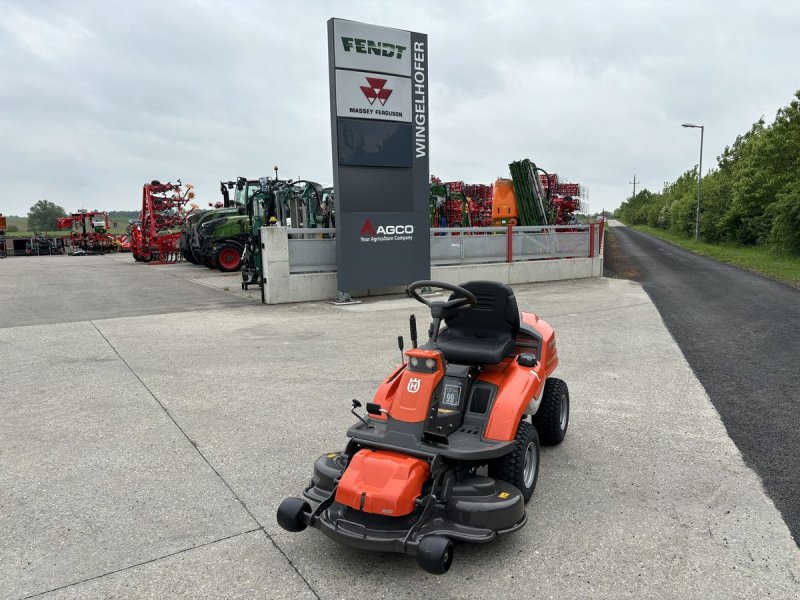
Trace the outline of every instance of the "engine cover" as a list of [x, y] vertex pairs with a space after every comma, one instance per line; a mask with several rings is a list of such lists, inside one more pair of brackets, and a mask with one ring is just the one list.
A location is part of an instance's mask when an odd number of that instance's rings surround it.
[[414, 500], [420, 496], [422, 486], [429, 476], [429, 466], [427, 461], [399, 453], [379, 450], [362, 449], [353, 456], [339, 483], [336, 493], [335, 501], [360, 511], [388, 516], [402, 516], [411, 513], [414, 508]]

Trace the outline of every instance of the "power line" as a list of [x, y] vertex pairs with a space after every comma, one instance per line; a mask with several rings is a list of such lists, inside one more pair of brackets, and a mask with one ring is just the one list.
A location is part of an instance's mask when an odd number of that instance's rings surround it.
[[636, 193], [636, 187], [637, 183], [641, 183], [641, 181], [637, 181], [636, 178], [636, 174], [634, 174], [634, 177], [632, 182], [628, 182], [631, 184], [633, 184], [633, 194], [632, 199], [635, 199]]

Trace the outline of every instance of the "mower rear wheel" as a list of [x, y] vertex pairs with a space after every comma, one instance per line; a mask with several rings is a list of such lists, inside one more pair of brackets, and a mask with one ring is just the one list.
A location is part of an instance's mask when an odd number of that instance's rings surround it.
[[306, 527], [304, 513], [311, 513], [311, 508], [308, 502], [300, 498], [294, 497], [288, 497], [283, 500], [279, 506], [277, 512], [277, 521], [280, 526], [286, 530], [292, 532], [298, 532], [303, 531]]
[[565, 381], [555, 378], [548, 378], [545, 383], [542, 400], [539, 408], [532, 420], [539, 435], [540, 440], [543, 445], [556, 445], [562, 442], [566, 434], [569, 421], [569, 411], [570, 407], [568, 386]]
[[233, 272], [239, 270], [242, 265], [242, 253], [241, 248], [234, 244], [224, 244], [217, 249], [214, 255], [214, 261], [220, 271], [225, 272]]
[[528, 502], [533, 494], [538, 478], [540, 446], [536, 429], [526, 421], [521, 421], [515, 437], [514, 451], [491, 462], [488, 468], [489, 477], [502, 480], [517, 487], [523, 495], [524, 503]]
[[454, 553], [453, 544], [449, 539], [443, 536], [434, 535], [430, 535], [423, 538], [420, 543], [417, 552], [416, 559], [419, 566], [424, 570], [433, 574], [443, 574], [447, 572], [452, 564]]

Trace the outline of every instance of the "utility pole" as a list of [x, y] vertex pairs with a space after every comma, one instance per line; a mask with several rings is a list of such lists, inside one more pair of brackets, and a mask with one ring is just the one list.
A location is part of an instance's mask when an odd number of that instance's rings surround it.
[[636, 180], [636, 174], [634, 174], [634, 177], [632, 182], [628, 182], [631, 184], [633, 184], [633, 194], [632, 199], [635, 199], [636, 193], [636, 187], [637, 183], [641, 183], [641, 182]]

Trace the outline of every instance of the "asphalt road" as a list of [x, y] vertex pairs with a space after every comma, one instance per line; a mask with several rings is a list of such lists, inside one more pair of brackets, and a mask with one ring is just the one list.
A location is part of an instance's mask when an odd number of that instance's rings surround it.
[[[658, 309], [666, 325], [720, 414], [729, 434], [750, 466], [761, 476], [764, 486], [783, 516], [796, 542], [800, 545], [800, 349], [800, 291], [756, 274], [700, 256], [627, 227], [614, 227], [612, 233], [619, 255], [611, 259], [612, 267], [639, 281]], [[675, 397], [676, 410], [681, 410], [681, 397]], [[663, 381], [665, 390], [669, 390], [671, 382]]]

